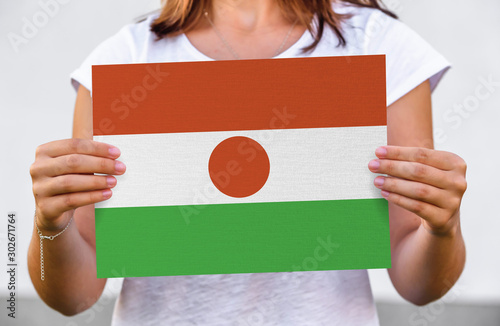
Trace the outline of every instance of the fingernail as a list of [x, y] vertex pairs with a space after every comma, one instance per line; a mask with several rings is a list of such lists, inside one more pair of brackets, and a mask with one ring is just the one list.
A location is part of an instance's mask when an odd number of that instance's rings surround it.
[[119, 157], [121, 153], [121, 152], [118, 148], [114, 147], [110, 147], [109, 150], [109, 154], [113, 157]]
[[376, 149], [375, 154], [379, 157], [385, 157], [387, 154], [387, 149], [384, 147], [380, 147]]
[[369, 162], [369, 168], [375, 170], [377, 170], [380, 166], [380, 162], [377, 160], [373, 160]]
[[112, 191], [108, 189], [104, 190], [102, 193], [104, 198], [110, 198], [112, 194]]
[[374, 180], [374, 184], [379, 187], [384, 185], [385, 179], [384, 177], [378, 177]]
[[124, 164], [122, 162], [118, 161], [116, 161], [115, 166], [115, 170], [118, 172], [124, 172], [126, 168]]
[[117, 180], [113, 177], [110, 176], [106, 177], [107, 184], [110, 188], [115, 186], [117, 182]]
[[383, 190], [382, 189], [381, 194], [384, 198], [386, 198], [391, 194], [389, 192]]

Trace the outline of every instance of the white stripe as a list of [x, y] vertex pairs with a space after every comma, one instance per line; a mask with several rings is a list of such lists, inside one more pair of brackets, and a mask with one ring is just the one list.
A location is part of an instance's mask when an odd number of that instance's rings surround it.
[[[127, 165], [126, 174], [117, 177], [118, 183], [114, 189], [112, 198], [96, 205], [97, 208], [184, 205], [262, 202], [380, 198], [380, 191], [373, 186], [375, 175], [368, 170], [368, 162], [375, 157], [374, 152], [377, 147], [386, 144], [386, 126], [369, 127], [321, 128], [215, 132], [97, 136], [93, 139], [117, 146], [122, 152], [120, 159]], [[213, 185], [208, 173], [208, 161], [212, 151], [222, 140], [235, 136], [244, 136], [254, 139], [262, 145], [268, 154], [271, 168], [269, 177], [263, 188], [252, 196], [244, 198], [233, 198], [223, 194]]]

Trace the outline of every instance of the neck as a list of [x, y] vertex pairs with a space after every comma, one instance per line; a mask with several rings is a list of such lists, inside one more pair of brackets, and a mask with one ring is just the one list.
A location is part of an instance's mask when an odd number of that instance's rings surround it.
[[279, 26], [290, 23], [285, 19], [279, 6], [275, 0], [213, 0], [213, 4], [211, 10], [211, 16], [213, 20], [217, 25], [226, 27], [242, 33], [246, 33], [270, 31]]

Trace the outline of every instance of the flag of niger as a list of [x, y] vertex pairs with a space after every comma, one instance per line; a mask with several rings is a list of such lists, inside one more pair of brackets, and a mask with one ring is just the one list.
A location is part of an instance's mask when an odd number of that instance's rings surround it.
[[254, 60], [162, 63], [93, 66], [93, 112], [94, 140], [116, 145], [122, 152], [121, 160], [127, 165], [127, 172], [118, 178], [118, 184], [111, 199], [96, 205], [95, 216], [98, 277], [128, 277], [273, 272], [348, 269], [389, 268], [391, 264], [387, 203], [373, 185], [373, 176], [366, 167], [377, 147], [386, 143], [385, 55]]

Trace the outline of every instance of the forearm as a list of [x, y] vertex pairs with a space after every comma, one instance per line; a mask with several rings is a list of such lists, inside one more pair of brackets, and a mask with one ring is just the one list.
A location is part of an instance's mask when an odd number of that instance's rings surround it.
[[411, 232], [393, 248], [392, 259], [392, 267], [389, 272], [392, 281], [397, 291], [406, 299], [415, 304], [420, 305], [426, 304], [439, 298], [445, 294], [458, 279], [463, 269], [465, 262], [465, 247], [459, 223], [447, 234], [443, 235], [432, 234], [422, 224], [415, 230]]
[[[53, 240], [43, 239], [43, 251], [45, 276], [43, 282], [41, 278], [40, 255], [40, 239], [34, 226], [28, 253], [28, 266], [30, 275], [35, 288], [43, 301], [56, 310], [66, 315], [73, 315], [87, 309], [95, 303], [100, 296], [106, 283], [106, 279], [97, 279], [96, 274], [95, 251], [81, 235], [74, 220], [65, 232]], [[43, 235], [52, 235], [58, 232], [41, 230]]]

